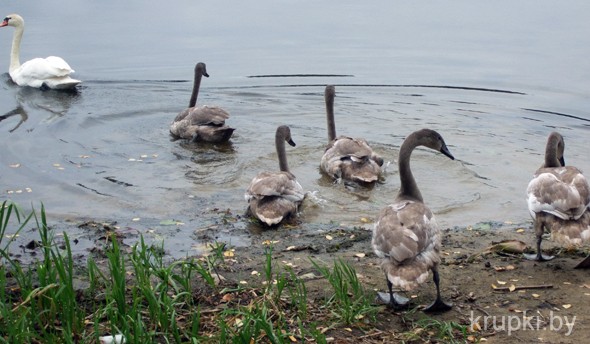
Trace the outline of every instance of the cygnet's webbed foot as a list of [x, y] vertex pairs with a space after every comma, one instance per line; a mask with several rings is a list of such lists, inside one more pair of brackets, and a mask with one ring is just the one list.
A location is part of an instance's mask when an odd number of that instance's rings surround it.
[[386, 304], [390, 308], [396, 310], [400, 310], [407, 309], [409, 305], [409, 299], [401, 295], [394, 293], [392, 294], [384, 292], [377, 292], [377, 299], [382, 303]]
[[590, 268], [590, 255], [588, 256], [574, 267], [574, 269], [586, 269]]
[[447, 303], [443, 301], [439, 296], [433, 303], [423, 309], [424, 312], [437, 313], [447, 312], [448, 311], [452, 309], [452, 304]]
[[555, 258], [555, 256], [551, 256], [545, 255], [540, 252], [539, 253], [533, 254], [523, 254], [524, 258], [528, 260], [539, 261], [547, 261], [551, 260]]

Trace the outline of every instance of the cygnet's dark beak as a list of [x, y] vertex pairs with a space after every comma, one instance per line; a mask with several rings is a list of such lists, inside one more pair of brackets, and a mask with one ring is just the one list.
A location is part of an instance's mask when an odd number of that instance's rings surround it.
[[455, 160], [454, 156], [451, 153], [447, 147], [446, 144], [443, 144], [443, 147], [439, 151], [448, 157], [453, 160]]

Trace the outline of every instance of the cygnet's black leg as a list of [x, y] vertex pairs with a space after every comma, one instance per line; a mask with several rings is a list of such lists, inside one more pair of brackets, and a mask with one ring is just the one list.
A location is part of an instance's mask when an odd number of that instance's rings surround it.
[[409, 303], [409, 299], [402, 296], [396, 293], [393, 293], [393, 285], [389, 280], [386, 274], [386, 278], [388, 289], [388, 293], [384, 293], [380, 292], [378, 294], [378, 298], [389, 307], [395, 310], [399, 310], [403, 309], [407, 307]]
[[548, 261], [553, 259], [556, 257], [552, 256], [543, 255], [541, 248], [542, 236], [544, 232], [544, 222], [542, 218], [545, 215], [537, 214], [537, 217], [534, 222], [534, 227], [537, 240], [536, 244], [537, 252], [536, 254], [524, 254], [524, 257], [529, 260], [544, 261]]
[[444, 312], [448, 311], [452, 308], [452, 304], [447, 303], [442, 300], [440, 292], [440, 285], [439, 287], [440, 280], [437, 266], [432, 268], [433, 276], [433, 280], [435, 284], [436, 288], [436, 300], [430, 305], [423, 309], [424, 312]]

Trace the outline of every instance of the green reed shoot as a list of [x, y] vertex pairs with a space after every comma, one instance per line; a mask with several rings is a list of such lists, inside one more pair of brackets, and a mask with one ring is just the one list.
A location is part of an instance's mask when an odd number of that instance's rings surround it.
[[[426, 333], [432, 333], [437, 342], [442, 340], [446, 343], [464, 343], [468, 335], [467, 330], [467, 326], [458, 323], [454, 321], [445, 321], [436, 319], [429, 317], [425, 317], [414, 322], [413, 324], [414, 328], [419, 328], [425, 330]], [[419, 339], [414, 330], [404, 333], [404, 337], [410, 340], [415, 339]]]
[[[4, 247], [0, 247], [0, 253], [5, 259], [10, 260], [8, 257], [8, 247], [14, 240], [27, 224], [32, 217], [34, 213], [32, 212], [25, 218], [14, 203], [7, 201], [3, 201], [1, 205], [0, 212], [0, 246], [5, 238], [9, 238], [9, 240], [5, 243]], [[18, 227], [16, 231], [8, 236], [7, 232], [12, 214], [15, 217], [18, 225]]]
[[366, 316], [370, 318], [369, 320], [374, 321], [379, 308], [372, 305], [372, 303], [365, 293], [364, 288], [358, 279], [355, 269], [349, 264], [339, 259], [334, 262], [333, 271], [325, 266], [321, 266], [313, 260], [310, 260], [315, 267], [328, 281], [334, 290], [334, 294], [327, 300], [327, 305], [333, 305], [332, 310], [333, 314], [347, 324], [358, 322]]
[[[291, 267], [278, 267], [273, 264], [273, 247], [267, 247], [263, 264], [265, 281], [259, 285], [243, 286], [236, 283], [234, 288], [218, 290], [219, 270], [225, 268], [224, 253], [226, 246], [222, 243], [213, 243], [211, 254], [201, 259], [190, 259], [165, 262], [162, 248], [147, 245], [142, 236], [130, 250], [124, 250], [114, 236], [107, 238], [109, 244], [106, 250], [106, 266], [102, 267], [95, 258], [89, 257], [84, 270], [76, 269], [72, 255], [69, 235], [64, 234], [58, 246], [42, 206], [39, 218], [34, 212], [27, 216], [6, 202], [0, 210], [0, 232], [9, 234], [11, 229], [21, 230], [31, 218], [36, 221], [40, 244], [38, 261], [26, 268], [11, 259], [3, 242], [2, 257], [8, 264], [0, 264], [0, 343], [51, 343], [98, 342], [98, 336], [123, 333], [126, 343], [248, 343], [255, 341], [274, 343], [290, 343], [295, 339], [301, 342], [309, 340], [326, 344], [326, 336], [316, 328], [328, 325], [309, 321], [309, 303], [305, 281], [299, 278]], [[313, 263], [333, 285], [334, 295], [328, 301], [329, 307], [316, 310], [324, 313], [327, 309], [345, 322], [356, 322], [372, 313], [353, 268], [339, 260], [331, 270]], [[90, 287], [85, 290], [77, 290], [75, 284], [81, 270], [86, 273]], [[236, 299], [227, 303], [216, 303], [224, 292], [236, 293]], [[328, 321], [333, 328], [332, 318], [323, 313], [320, 322]]]

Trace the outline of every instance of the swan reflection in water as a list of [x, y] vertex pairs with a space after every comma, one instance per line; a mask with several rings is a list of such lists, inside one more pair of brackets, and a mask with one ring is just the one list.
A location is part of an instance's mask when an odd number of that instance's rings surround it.
[[28, 119], [28, 115], [27, 113], [22, 106], [19, 105], [18, 107], [0, 116], [0, 122], [9, 118], [16, 115], [20, 115], [20, 120], [15, 127], [9, 130], [9, 132], [13, 132], [24, 122]]
[[[49, 123], [66, 115], [74, 103], [80, 100], [80, 93], [51, 90], [42, 90], [30, 87], [20, 87], [14, 83], [10, 79], [7, 73], [4, 73], [1, 78], [4, 82], [4, 89], [10, 92], [7, 97], [13, 96], [16, 102], [15, 108], [0, 116], [0, 122], [16, 115], [20, 115], [21, 119], [19, 123], [9, 131], [12, 132], [19, 128], [22, 123], [28, 120], [30, 115], [32, 119], [39, 118], [40, 122]], [[43, 113], [50, 113], [44, 117]]]
[[29, 87], [18, 87], [15, 97], [17, 102], [21, 107], [23, 103], [30, 109], [29, 112], [34, 109], [39, 109], [51, 114], [43, 121], [49, 122], [57, 118], [64, 116], [70, 109], [73, 103], [79, 98], [80, 94], [76, 93], [52, 90], [41, 90]]

